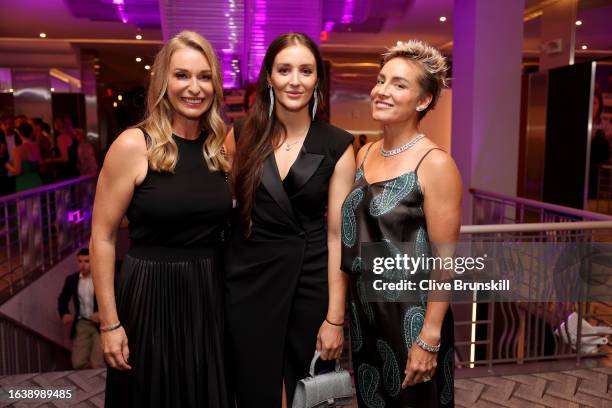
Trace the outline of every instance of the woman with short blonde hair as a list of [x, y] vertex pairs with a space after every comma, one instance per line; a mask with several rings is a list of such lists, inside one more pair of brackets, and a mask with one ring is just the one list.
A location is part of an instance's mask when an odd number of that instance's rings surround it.
[[[152, 68], [145, 118], [140, 124], [123, 132], [110, 147], [99, 177], [94, 207], [91, 243], [93, 277], [98, 304], [102, 346], [108, 366], [105, 403], [107, 407], [227, 407], [223, 354], [221, 280], [218, 254], [224, 237], [225, 220], [231, 208], [231, 196], [224, 173], [228, 168], [222, 149], [226, 131], [220, 116], [223, 95], [219, 63], [209, 42], [195, 32], [183, 31], [167, 42], [158, 54]], [[116, 233], [124, 215], [128, 217], [131, 246], [115, 283], [114, 276]]]
[[381, 69], [371, 95], [373, 119], [383, 125], [383, 139], [362, 147], [357, 157], [358, 169], [352, 190], [342, 206], [342, 270], [349, 275], [351, 326], [351, 344], [358, 402], [359, 407], [433, 408], [454, 407], [453, 317], [449, 307], [448, 294], [443, 292], [380, 290], [381, 285], [412, 279], [418, 288], [418, 280], [434, 278], [439, 281], [448, 278], [447, 271], [430, 270], [425, 266], [409, 271], [385, 267], [383, 271], [373, 271], [368, 265], [373, 255], [394, 258], [402, 253], [412, 258], [452, 256], [453, 246], [458, 237], [461, 215], [461, 179], [453, 159], [418, 130], [419, 122], [435, 105], [445, 84], [447, 66], [444, 58], [438, 50], [420, 41], [400, 42], [383, 55]]

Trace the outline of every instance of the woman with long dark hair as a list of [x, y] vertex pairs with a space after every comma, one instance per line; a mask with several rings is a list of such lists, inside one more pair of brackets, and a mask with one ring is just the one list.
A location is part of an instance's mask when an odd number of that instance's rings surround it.
[[238, 407], [273, 408], [281, 406], [283, 385], [286, 391], [286, 401], [291, 403], [297, 381], [307, 375], [310, 362], [316, 348], [325, 360], [337, 359], [342, 352], [346, 280], [340, 270], [340, 207], [352, 184], [355, 168], [351, 134], [315, 119], [326, 93], [325, 70], [319, 51], [311, 39], [300, 33], [287, 33], [274, 40], [266, 52], [257, 84], [254, 106], [243, 125], [235, 126], [226, 142], [233, 164], [233, 177], [239, 215], [226, 257], [226, 314], [230, 361]]
[[[156, 56], [148, 91], [146, 116], [139, 126], [125, 130], [110, 147], [99, 177], [94, 207], [91, 240], [92, 270], [99, 310], [102, 348], [108, 365], [105, 407], [193, 407], [228, 408], [224, 371], [222, 280], [219, 256], [225, 221], [231, 209], [231, 195], [225, 176], [228, 166], [222, 151], [226, 130], [220, 114], [223, 98], [221, 72], [214, 50], [208, 41], [195, 32], [183, 31], [168, 41]], [[118, 227], [125, 214], [128, 218], [131, 246], [115, 282], [115, 246]]]

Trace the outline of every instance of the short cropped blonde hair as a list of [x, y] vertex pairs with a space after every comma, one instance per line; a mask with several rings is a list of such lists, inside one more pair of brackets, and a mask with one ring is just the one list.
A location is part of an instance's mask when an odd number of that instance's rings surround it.
[[418, 112], [419, 116], [419, 120], [423, 118], [429, 110], [434, 108], [439, 98], [442, 89], [447, 86], [446, 77], [448, 66], [445, 58], [438, 49], [420, 40], [410, 40], [405, 42], [399, 42], [382, 55], [381, 68], [390, 60], [396, 58], [403, 58], [414, 63], [422, 69], [422, 74], [419, 80], [420, 87], [423, 92], [432, 96], [431, 103], [422, 111]]

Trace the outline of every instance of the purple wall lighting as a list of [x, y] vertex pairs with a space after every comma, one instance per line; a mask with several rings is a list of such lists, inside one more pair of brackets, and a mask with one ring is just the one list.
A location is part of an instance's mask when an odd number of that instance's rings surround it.
[[248, 69], [247, 78], [249, 82], [255, 82], [259, 73], [265, 52], [269, 43], [279, 35], [286, 32], [299, 31], [305, 33], [318, 43], [322, 26], [322, 1], [296, 1], [292, 2], [284, 0], [245, 0], [247, 5], [246, 26], [249, 27], [248, 34], [245, 39], [245, 48], [248, 53]]
[[86, 218], [84, 213], [80, 210], [75, 210], [77, 211], [69, 211], [68, 214], [68, 221], [74, 224], [77, 224], [82, 222]]

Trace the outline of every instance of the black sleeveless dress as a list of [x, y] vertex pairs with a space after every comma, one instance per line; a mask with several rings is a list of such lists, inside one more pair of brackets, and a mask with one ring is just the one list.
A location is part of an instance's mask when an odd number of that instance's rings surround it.
[[[285, 179], [281, 180], [273, 153], [266, 159], [263, 168], [262, 181], [255, 193], [255, 203], [252, 213], [252, 237], [245, 239], [238, 221], [227, 251], [225, 288], [227, 336], [229, 341], [228, 359], [238, 408], [280, 408], [283, 380], [286, 387], [288, 405], [291, 405], [297, 381], [307, 376], [310, 363], [315, 351], [318, 331], [326, 316], [328, 304], [328, 259], [326, 217], [329, 182], [337, 162], [354, 138], [349, 133], [323, 122], [313, 121], [301, 150]], [[237, 125], [233, 131], [239, 138], [240, 130]]]
[[[422, 292], [414, 296], [415, 301], [402, 301], [397, 292], [382, 292], [374, 299], [366, 285], [372, 285], [373, 279], [364, 272], [366, 254], [361, 243], [380, 243], [389, 249], [391, 254], [404, 252], [409, 256], [431, 255], [431, 250], [423, 207], [424, 197], [419, 185], [417, 171], [422, 161], [432, 149], [423, 156], [414, 170], [391, 179], [370, 184], [364, 176], [363, 164], [367, 154], [357, 172], [355, 182], [342, 207], [342, 270], [349, 274], [350, 324], [352, 359], [359, 408], [449, 408], [454, 406], [454, 327], [450, 307], [442, 324], [440, 349], [437, 356], [437, 367], [434, 375], [430, 381], [420, 383], [402, 390], [401, 385], [404, 380], [408, 351], [421, 331], [426, 311], [427, 293]], [[389, 276], [387, 270], [383, 275], [386, 281], [404, 279], [408, 276]], [[419, 270], [420, 279], [427, 279], [431, 271]]]
[[129, 344], [131, 370], [123, 371], [108, 368], [105, 406], [109, 408], [124, 407], [195, 407], [227, 408], [224, 364], [223, 331], [222, 271], [218, 255], [226, 219], [232, 206], [231, 195], [223, 172], [210, 172], [202, 156], [202, 147], [205, 137], [203, 133], [199, 138], [193, 141], [174, 136], [178, 149], [178, 160], [174, 174], [149, 170], [143, 182], [135, 190], [128, 212], [131, 246], [116, 280], [116, 298], [119, 318], [125, 329]]

